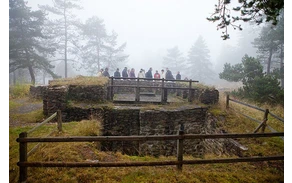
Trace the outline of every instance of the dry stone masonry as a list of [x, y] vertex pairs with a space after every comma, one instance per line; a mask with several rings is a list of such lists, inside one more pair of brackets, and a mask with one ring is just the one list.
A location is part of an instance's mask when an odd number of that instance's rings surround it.
[[[167, 107], [162, 107], [155, 109], [149, 109], [140, 106], [107, 106], [107, 101], [109, 93], [108, 85], [101, 86], [93, 85], [67, 85], [63, 86], [55, 85], [48, 85], [50, 86], [31, 87], [30, 92], [32, 97], [39, 98], [43, 98], [43, 110], [44, 114], [49, 116], [58, 110], [62, 111], [63, 122], [72, 121], [79, 121], [85, 119], [89, 119], [93, 116], [101, 119], [103, 128], [102, 132], [104, 136], [158, 135], [172, 135], [177, 134], [181, 125], [183, 125], [185, 134], [199, 134], [214, 133], [216, 128], [215, 124], [207, 114], [208, 108], [193, 105], [189, 106], [179, 107], [175, 109], [167, 109]], [[124, 153], [133, 155], [170, 156], [175, 155], [177, 150], [176, 141], [161, 141], [131, 142], [105, 142], [101, 143], [101, 149], [105, 151], [120, 151]], [[213, 151], [217, 148], [217, 153], [223, 152], [226, 145], [226, 141], [214, 140], [184, 140], [184, 153], [195, 156], [202, 156], [204, 153]], [[218, 90], [212, 89], [201, 89], [197, 88], [192, 90], [192, 98], [206, 104], [213, 104], [218, 102], [219, 96]], [[113, 93], [131, 93], [135, 92], [135, 88], [125, 87], [121, 88], [115, 87]], [[114, 80], [115, 85], [137, 85], [135, 80]], [[139, 83], [142, 86], [161, 86], [161, 82], [143, 81]], [[189, 89], [177, 93], [177, 89], [169, 89], [168, 93], [177, 94], [184, 96], [188, 96]], [[165, 86], [170, 87], [182, 87], [179, 83], [171, 82], [165, 82]], [[155, 93], [161, 93], [160, 89], [154, 89], [144, 88], [139, 92], [147, 92], [155, 90]], [[71, 105], [75, 102], [79, 102], [81, 105]]]

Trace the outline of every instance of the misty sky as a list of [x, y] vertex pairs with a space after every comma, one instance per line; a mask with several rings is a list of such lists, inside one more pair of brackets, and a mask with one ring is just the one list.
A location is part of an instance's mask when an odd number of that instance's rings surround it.
[[[202, 35], [210, 51], [211, 61], [214, 65], [222, 44], [228, 44], [235, 45], [237, 41], [237, 36], [238, 32], [234, 32], [230, 27], [230, 33], [231, 39], [226, 41], [221, 40], [221, 31], [216, 31], [216, 23], [209, 22], [205, 19], [210, 16], [214, 10], [214, 6], [217, 0], [200, 1], [196, 0], [96, 0], [92, 1], [86, 0], [81, 0], [80, 3], [84, 10], [79, 10], [77, 15], [83, 22], [88, 18], [95, 15], [104, 20], [107, 31], [115, 30], [118, 34], [118, 40], [119, 44], [127, 42], [125, 53], [130, 55], [127, 64], [130, 67], [134, 67], [136, 71], [142, 68], [147, 69], [152, 66], [154, 70], [161, 70], [163, 58], [166, 54], [166, 50], [177, 45], [179, 49], [185, 56], [198, 37]], [[37, 8], [37, 4], [51, 4], [53, 0], [28, 0], [28, 5], [34, 9]]]

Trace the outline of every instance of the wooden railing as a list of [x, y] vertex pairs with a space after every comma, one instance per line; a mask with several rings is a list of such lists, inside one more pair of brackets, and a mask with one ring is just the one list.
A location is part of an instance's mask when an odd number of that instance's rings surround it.
[[[190, 102], [192, 101], [191, 94], [192, 90], [194, 90], [194, 88], [192, 88], [192, 83], [194, 82], [198, 82], [200, 81], [192, 80], [171, 80], [167, 79], [143, 78], [134, 78], [114, 77], [110, 77], [110, 84], [108, 87], [108, 92], [109, 100], [113, 100], [113, 96], [114, 96], [113, 92], [113, 88], [118, 87], [122, 87], [135, 88], [135, 102], [140, 102], [140, 89], [143, 88], [152, 88], [161, 89], [161, 103], [166, 103], [167, 101], [167, 89], [187, 90], [188, 90], [188, 101]], [[165, 82], [168, 82], [166, 81], [175, 82], [185, 82], [189, 83], [189, 86], [187, 87], [165, 87]], [[118, 79], [129, 80], [133, 80], [137, 81], [137, 84], [135, 85], [115, 85], [113, 81]], [[143, 80], [150, 81], [161, 81], [161, 86], [142, 86], [140, 85], [140, 81], [145, 81]]]
[[[262, 133], [264, 133], [266, 127], [270, 129], [273, 132], [277, 132], [277, 131], [268, 125], [267, 126], [268, 116], [269, 114], [275, 118], [276, 119], [284, 123], [284, 119], [281, 118], [270, 112], [269, 109], [265, 109], [259, 108], [259, 107], [244, 103], [245, 102], [238, 101], [234, 99], [231, 99], [229, 95], [227, 95], [226, 98], [226, 109], [231, 109], [229, 105], [229, 101], [231, 101], [248, 107], [259, 110], [260, 111], [264, 112], [264, 114], [263, 121], [260, 121], [249, 116], [245, 114], [238, 111], [235, 111], [246, 117], [250, 119], [259, 123], [259, 125], [254, 131], [254, 133], [258, 132], [261, 128]], [[284, 139], [282, 136], [281, 138], [284, 140]]]
[[[268, 137], [283, 136], [285, 133], [259, 133], [237, 134], [184, 134], [184, 129], [182, 124], [177, 135], [165, 135], [143, 136], [80, 136], [58, 137], [44, 137], [40, 138], [34, 137], [27, 137], [27, 132], [22, 132], [17, 140], [19, 142], [20, 152], [20, 158], [17, 164], [20, 168], [19, 177], [19, 182], [25, 182], [27, 179], [27, 167], [122, 167], [145, 166], [159, 166], [176, 165], [178, 170], [181, 171], [184, 164], [202, 164], [225, 163], [248, 162], [266, 161], [275, 160], [284, 160], [284, 155], [272, 156], [250, 157], [239, 158], [217, 159], [193, 160], [183, 160], [183, 154], [184, 140], [189, 139], [207, 139], [230, 138], [249, 138]], [[115, 141], [164, 141], [167, 140], [177, 140], [177, 161], [162, 161], [140, 162], [27, 162], [27, 144], [35, 142], [80, 142]]]
[[[53, 114], [42, 122], [30, 130], [26, 132], [23, 132], [19, 134], [19, 139], [24, 138], [28, 138], [28, 134], [29, 134], [35, 131], [45, 124], [49, 122], [56, 117], [57, 117], [57, 127], [58, 131], [62, 131], [62, 117], [61, 110], [59, 110]], [[19, 162], [26, 162], [28, 157], [35, 152], [40, 145], [41, 142], [40, 142], [37, 144], [28, 152], [27, 143], [20, 143], [19, 146]], [[20, 182], [24, 182], [26, 181], [27, 173], [27, 167], [25, 166], [20, 166], [19, 173], [20, 177], [19, 178]], [[47, 138], [56, 130], [54, 130], [44, 137]]]

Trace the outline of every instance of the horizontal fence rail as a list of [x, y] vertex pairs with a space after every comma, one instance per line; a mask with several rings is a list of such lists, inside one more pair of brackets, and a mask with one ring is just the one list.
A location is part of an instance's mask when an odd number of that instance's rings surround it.
[[265, 157], [248, 157], [238, 158], [216, 159], [194, 160], [193, 160], [173, 161], [168, 161], [146, 162], [19, 162], [18, 164], [19, 166], [40, 167], [123, 167], [144, 166], [166, 166], [170, 165], [191, 164], [205, 164], [226, 163], [247, 162], [272, 161], [273, 160], [284, 160], [284, 156], [267, 156]]
[[85, 136], [53, 137], [43, 137], [41, 138], [35, 137], [17, 138], [17, 142], [81, 142], [102, 141], [155, 141], [173, 140], [186, 139], [208, 139], [229, 138], [248, 138], [267, 137], [271, 137], [284, 136], [284, 132], [278, 132], [276, 133], [257, 133], [235, 134], [193, 134], [175, 135], [143, 136]]
[[[30, 132], [31, 133], [36, 130], [40, 127], [54, 119], [56, 117], [57, 117], [57, 121], [58, 127], [57, 125], [58, 131], [62, 131], [62, 115], [60, 110], [59, 110], [46, 119], [41, 123], [33, 128], [27, 132], [27, 136]], [[35, 152], [40, 145], [41, 144], [40, 142], [34, 146], [27, 154], [27, 158], [28, 157]], [[46, 137], [47, 137], [53, 134], [56, 130], [54, 130], [50, 132]]]
[[[181, 125], [177, 135], [167, 135], [139, 136], [82, 136], [60, 137], [27, 137], [27, 133], [25, 132], [20, 133], [19, 136], [16, 140], [19, 144], [19, 156], [20, 154], [19, 162], [16, 164], [20, 167], [19, 178], [19, 182], [25, 182], [27, 179], [27, 168], [30, 167], [121, 167], [144, 166], [157, 166], [176, 165], [179, 172], [182, 170], [182, 165], [187, 164], [200, 164], [223, 163], [250, 162], [263, 161], [280, 160], [284, 160], [284, 156], [249, 157], [241, 158], [219, 159], [195, 160], [183, 160], [183, 141], [186, 139], [207, 139], [230, 138], [246, 138], [265, 137], [269, 137], [284, 136], [284, 132], [272, 133], [260, 133], [238, 134], [184, 134], [184, 129], [183, 125]], [[166, 140], [177, 140], [177, 161], [163, 161], [141, 162], [27, 162], [27, 144], [34, 142], [85, 142], [102, 141], [163, 141]]]
[[188, 80], [184, 80], [168, 79], [164, 79], [148, 78], [140, 78], [134, 77], [136, 78], [122, 77], [111, 77], [109, 78], [119, 80], [119, 79], [128, 80], [137, 80], [139, 79], [140, 81], [147, 80], [162, 81], [162, 80], [166, 81], [181, 82], [200, 82], [197, 80], [190, 80], [192, 79]]
[[[265, 109], [259, 108], [259, 107], [248, 104], [245, 103], [237, 100], [233, 99], [230, 98], [228, 94], [228, 98], [227, 96], [228, 100], [229, 100], [234, 102], [240, 104], [253, 108], [263, 112], [265, 112]], [[269, 111], [269, 114], [280, 121], [284, 123], [284, 119], [274, 114]]]
[[[270, 114], [270, 115], [284, 123], [284, 119], [281, 118], [270, 112], [269, 109], [263, 109], [253, 105], [247, 104], [243, 102], [232, 99], [231, 99], [229, 95], [227, 95], [226, 98], [226, 107], [227, 109], [231, 109], [238, 113], [239, 113], [244, 116], [251, 120], [255, 121], [255, 122], [259, 123], [259, 125], [254, 131], [254, 133], [258, 132], [261, 128], [263, 133], [264, 132], [266, 127], [270, 129], [273, 132], [277, 132], [276, 130], [271, 127], [272, 126], [267, 125], [268, 118], [268, 114]], [[265, 113], [263, 121], [258, 120], [247, 115], [241, 112], [236, 110], [229, 107], [229, 101], [232, 101], [239, 104], [252, 108], [256, 109]], [[285, 137], [281, 136], [282, 140], [284, 140], [284, 138]]]
[[57, 116], [57, 112], [56, 112], [53, 114], [41, 123], [36, 126], [27, 132], [28, 134], [34, 131], [38, 128], [49, 122]]
[[[192, 87], [192, 83], [194, 82], [198, 82], [200, 81], [192, 80], [182, 80], [164, 79], [144, 78], [128, 78], [122, 77], [118, 78], [114, 77], [110, 77], [110, 80], [108, 88], [108, 100], [109, 100], [113, 101], [114, 95], [114, 88], [126, 87], [129, 88], [135, 88], [135, 102], [139, 103], [140, 101], [140, 89], [142, 88], [146, 88], [161, 89], [161, 103], [167, 103], [167, 90], [169, 89], [182, 90], [188, 90], [188, 102], [192, 102], [191, 94], [191, 90], [192, 91], [196, 89]], [[119, 80], [117, 79], [130, 80], [136, 81], [136, 85], [116, 85], [114, 84], [114, 80]], [[170, 87], [164, 86], [170, 82], [174, 82], [172, 83], [181, 82], [185, 82], [189, 83], [187, 87]], [[140, 85], [140, 82], [145, 80], [148, 81], [155, 81], [156, 84], [158, 80], [160, 84], [161, 82], [161, 86], [144, 86]]]

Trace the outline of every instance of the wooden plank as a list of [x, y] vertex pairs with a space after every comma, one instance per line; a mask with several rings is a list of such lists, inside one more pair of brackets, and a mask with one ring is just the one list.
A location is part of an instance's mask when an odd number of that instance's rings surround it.
[[140, 92], [140, 95], [146, 96], [150, 96], [153, 97], [154, 96], [155, 98], [156, 94], [153, 92]]
[[80, 136], [58, 137], [34, 137], [20, 138], [16, 138], [17, 142], [85, 142], [90, 141], [88, 142], [97, 141], [150, 141], [154, 140], [159, 141], [168, 140], [189, 139], [208, 139], [229, 138], [250, 138], [265, 137], [269, 137], [284, 136], [284, 132], [278, 132], [276, 133], [256, 133], [234, 134], [195, 134], [173, 135], [167, 135], [139, 136]]
[[182, 162], [176, 161], [171, 161], [139, 162], [22, 162], [16, 163], [20, 166], [31, 167], [126, 167], [147, 166], [158, 166], [179, 165], [180, 163], [185, 164], [206, 164], [227, 163], [249, 162], [269, 161], [284, 160], [284, 156], [266, 156], [264, 157], [249, 157], [235, 158], [217, 159], [213, 159], [191, 160], [183, 160]]
[[40, 124], [36, 126], [32, 129], [27, 132], [28, 134], [32, 132], [41, 126], [42, 126], [50, 121], [57, 116], [57, 112], [56, 112], [53, 114], [41, 123]]

